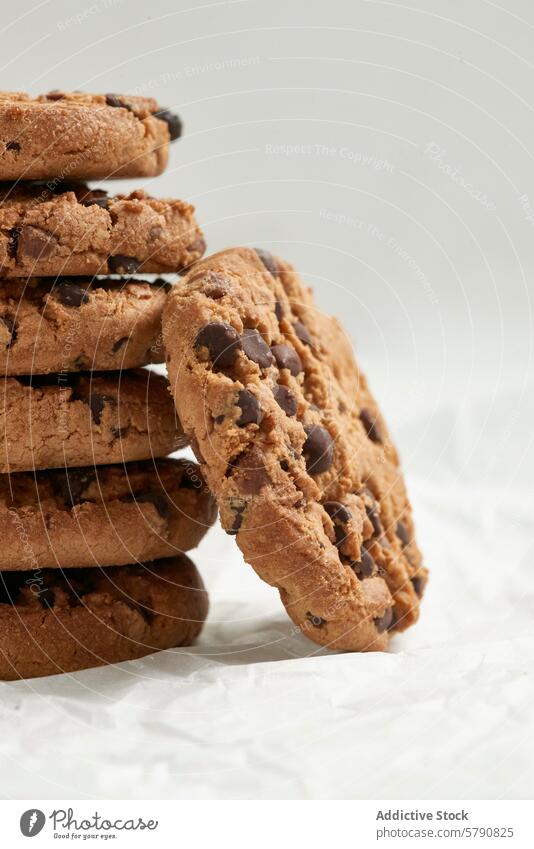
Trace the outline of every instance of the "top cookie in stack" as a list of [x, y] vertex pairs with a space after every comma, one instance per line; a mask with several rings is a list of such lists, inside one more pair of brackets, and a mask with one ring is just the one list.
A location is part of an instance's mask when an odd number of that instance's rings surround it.
[[[180, 119], [148, 98], [54, 92], [33, 99], [22, 93], [0, 93], [0, 301], [0, 532], [6, 544], [0, 568], [0, 678], [48, 674], [141, 656], [155, 649], [189, 643], [199, 632], [208, 607], [200, 576], [182, 552], [195, 546], [214, 519], [215, 506], [195, 463], [163, 458], [185, 443], [165, 378], [142, 366], [162, 361], [161, 316], [169, 282], [131, 277], [139, 273], [180, 273], [203, 255], [205, 244], [191, 205], [179, 199], [154, 199], [142, 191], [110, 197], [100, 188], [89, 188], [83, 180], [159, 175], [167, 165], [170, 142], [181, 134]], [[61, 579], [56, 568], [68, 570]]]

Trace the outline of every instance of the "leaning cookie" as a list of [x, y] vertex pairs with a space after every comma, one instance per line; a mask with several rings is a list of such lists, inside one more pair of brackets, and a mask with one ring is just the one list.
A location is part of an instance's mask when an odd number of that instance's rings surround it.
[[161, 107], [152, 98], [111, 94], [100, 95], [54, 91], [34, 98], [19, 92], [0, 92], [0, 180], [48, 179], [62, 175], [74, 179], [98, 179], [124, 177], [149, 177], [161, 174], [167, 165], [170, 142], [181, 135], [181, 122], [177, 115]]
[[112, 370], [141, 366], [162, 361], [161, 316], [169, 284], [160, 279], [152, 283], [135, 279], [120, 280], [107, 278], [31, 278], [27, 281], [11, 280], [0, 281], [0, 374], [4, 376], [87, 370]]
[[0, 381], [0, 473], [74, 466], [75, 467], [133, 461], [165, 456], [184, 444], [184, 436], [168, 391], [168, 384], [165, 378], [147, 370], [138, 369], [115, 373], [64, 373], [56, 375], [6, 378]]
[[198, 264], [168, 298], [163, 317], [164, 340], [172, 390], [185, 432], [190, 435], [209, 485], [218, 500], [223, 527], [236, 538], [245, 558], [265, 581], [278, 588], [286, 609], [299, 628], [316, 642], [333, 648], [353, 650], [382, 650], [388, 646], [388, 632], [403, 630], [416, 621], [426, 575], [414, 537], [412, 516], [394, 448], [380, 412], [353, 357], [351, 347], [339, 323], [319, 313], [310, 294], [289, 265], [263, 252], [239, 248], [222, 252]]
[[50, 183], [4, 184], [0, 190], [0, 277], [118, 274], [180, 272], [201, 256], [206, 248], [191, 205], [181, 200], [152, 198], [142, 190], [109, 198], [103, 190], [92, 191], [82, 184]]
[[171, 558], [133, 566], [118, 566], [105, 569], [77, 569], [62, 573], [55, 570], [40, 570], [34, 573], [14, 572], [0, 574], [0, 680], [12, 680], [64, 673], [139, 658], [158, 650], [190, 645], [200, 633], [208, 612], [208, 597], [200, 576], [193, 563], [184, 554]]
[[3, 543], [0, 553], [0, 571], [119, 565], [170, 556], [195, 548], [215, 519], [216, 511], [215, 503], [196, 464], [187, 460], [161, 459], [134, 463], [0, 475], [0, 533]]

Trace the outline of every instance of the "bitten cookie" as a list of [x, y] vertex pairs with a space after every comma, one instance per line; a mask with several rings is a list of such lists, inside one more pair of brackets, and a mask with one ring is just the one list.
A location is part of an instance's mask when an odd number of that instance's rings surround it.
[[121, 280], [94, 278], [31, 278], [27, 281], [11, 280], [0, 281], [0, 374], [7, 376], [86, 370], [113, 370], [162, 362], [161, 315], [169, 285], [160, 279], [152, 284], [142, 280]]
[[427, 575], [415, 542], [411, 510], [399, 469], [397, 455], [380, 412], [353, 357], [351, 346], [338, 322], [320, 313], [307, 289], [289, 265], [264, 252], [239, 247], [219, 253], [196, 265], [181, 285], [169, 295], [164, 311], [163, 329], [171, 386], [185, 431], [193, 440], [206, 478], [219, 503], [222, 524], [228, 533], [235, 534], [243, 555], [265, 581], [279, 589], [282, 601], [294, 621], [314, 642], [341, 650], [385, 650], [390, 631], [403, 630], [417, 620], [419, 603]]
[[56, 375], [4, 378], [0, 384], [0, 473], [73, 466], [98, 465], [147, 459], [168, 454], [184, 445], [184, 436], [168, 391], [168, 384], [165, 378], [147, 370], [138, 369], [115, 373], [64, 373]]
[[102, 566], [119, 565], [171, 556], [194, 548], [214, 521], [216, 513], [215, 502], [196, 464], [186, 460], [160, 459], [127, 464], [0, 475], [0, 533], [3, 543], [0, 553], [0, 570], [34, 570], [40, 568]]
[[188, 645], [199, 635], [208, 612], [208, 597], [200, 576], [193, 563], [184, 554], [173, 558], [132, 566], [118, 566], [105, 569], [73, 569], [63, 574], [55, 570], [40, 570], [34, 573], [14, 572], [0, 574], [0, 680], [39, 677], [139, 658], [158, 650]]
[[0, 92], [0, 180], [53, 179], [59, 175], [73, 179], [97, 179], [125, 177], [149, 177], [161, 174], [167, 165], [170, 142], [181, 136], [181, 122], [177, 115], [162, 107], [152, 98], [110, 94], [100, 95], [54, 91], [34, 98], [19, 92]]
[[0, 277], [118, 274], [180, 272], [201, 256], [205, 249], [204, 239], [194, 216], [194, 207], [181, 200], [152, 198], [142, 190], [109, 198], [106, 192], [99, 190], [92, 191], [82, 184], [50, 183], [46, 184], [31, 183], [14, 185], [4, 184], [0, 189]]

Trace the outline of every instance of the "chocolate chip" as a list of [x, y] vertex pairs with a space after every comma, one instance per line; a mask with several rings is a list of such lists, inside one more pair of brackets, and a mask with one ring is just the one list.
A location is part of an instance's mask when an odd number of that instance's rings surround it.
[[83, 287], [71, 281], [61, 281], [54, 286], [54, 292], [59, 300], [64, 306], [71, 307], [79, 307], [89, 301], [88, 287]]
[[376, 563], [374, 559], [370, 553], [364, 545], [361, 550], [361, 557], [359, 573], [362, 578], [366, 578], [371, 577], [375, 573], [376, 569]]
[[53, 478], [53, 486], [54, 490], [63, 501], [67, 507], [71, 508], [85, 500], [83, 496], [88, 487], [96, 480], [96, 472], [79, 468], [77, 469], [66, 469]]
[[298, 354], [294, 348], [288, 344], [280, 344], [272, 346], [271, 350], [277, 364], [280, 369], [289, 369], [291, 375], [296, 376], [303, 371], [302, 363]]
[[249, 390], [244, 389], [240, 391], [238, 395], [237, 404], [241, 410], [241, 414], [236, 423], [240, 428], [250, 423], [259, 424], [262, 420], [264, 415], [258, 400]]
[[112, 349], [112, 353], [117, 353], [124, 345], [128, 340], [128, 337], [122, 337], [119, 339], [113, 344]]
[[226, 323], [213, 322], [204, 326], [197, 335], [195, 342], [195, 348], [207, 348], [214, 365], [223, 368], [231, 366], [234, 362], [238, 352], [242, 347], [242, 341], [238, 335], [237, 331], [230, 325]]
[[283, 459], [279, 461], [280, 466], [283, 471], [286, 472], [289, 470], [289, 463], [287, 459]]
[[125, 274], [133, 274], [137, 272], [141, 264], [135, 257], [133, 257], [122, 255], [108, 257], [108, 263], [109, 269], [112, 273]]
[[110, 399], [103, 395], [93, 393], [88, 396], [87, 402], [90, 408], [94, 423], [98, 425], [101, 423], [101, 415], [106, 404]]
[[19, 151], [20, 149], [20, 145], [18, 142], [14, 141], [8, 141], [6, 145], [6, 150], [10, 150]]
[[46, 99], [53, 102], [61, 100], [65, 97], [64, 93], [59, 90], [53, 90], [51, 91], [45, 95]]
[[214, 417], [214, 420], [216, 424], [222, 424], [225, 418], [224, 414], [222, 414]]
[[7, 349], [11, 348], [17, 338], [17, 330], [16, 325], [12, 319], [7, 316], [0, 316], [0, 320], [5, 326], [10, 333], [10, 337], [8, 341], [5, 346], [6, 350]]
[[379, 633], [382, 633], [386, 631], [392, 626], [394, 618], [393, 609], [388, 607], [382, 617], [376, 618], [374, 619], [374, 623], [376, 628]]
[[57, 245], [57, 238], [50, 232], [31, 226], [24, 226], [21, 230], [18, 239], [17, 251], [22, 254], [31, 259], [44, 259], [50, 256]]
[[397, 524], [396, 529], [396, 533], [401, 542], [402, 542], [403, 546], [407, 546], [410, 542], [410, 538], [408, 530], [404, 522], [401, 519]]
[[335, 501], [328, 501], [323, 504], [324, 509], [333, 520], [335, 519], [343, 523], [347, 523], [352, 517], [351, 513], [342, 503]]
[[82, 198], [80, 201], [83, 205], [87, 207], [96, 205], [101, 208], [106, 209], [108, 205], [109, 199], [106, 194], [105, 196], [94, 197], [90, 197]]
[[18, 243], [20, 236], [21, 232], [21, 228], [13, 228], [8, 231], [8, 236], [7, 253], [11, 258], [15, 258], [17, 254], [18, 248]]
[[161, 235], [163, 231], [163, 230], [162, 226], [157, 225], [150, 228], [148, 235], [149, 239], [153, 241], [157, 240]]
[[241, 526], [243, 518], [243, 513], [245, 509], [245, 504], [238, 506], [234, 508], [234, 517], [232, 523], [230, 527], [225, 530], [228, 535], [233, 535], [237, 534]]
[[306, 614], [306, 619], [311, 622], [314, 627], [320, 627], [326, 624], [326, 620], [308, 611]]
[[284, 315], [284, 310], [282, 305], [279, 301], [275, 301], [275, 314], [278, 321], [281, 321]]
[[421, 575], [415, 575], [410, 579], [415, 592], [420, 599], [423, 594], [425, 583], [424, 577]]
[[55, 594], [53, 590], [49, 588], [45, 588], [39, 591], [38, 597], [39, 601], [44, 608], [53, 608], [55, 601]]
[[360, 412], [360, 419], [364, 427], [368, 437], [375, 443], [380, 443], [383, 441], [379, 425], [376, 417], [367, 409], [363, 408]]
[[313, 425], [304, 428], [307, 436], [302, 449], [306, 462], [306, 467], [309, 474], [314, 475], [320, 474], [330, 468], [334, 459], [334, 442], [328, 430], [320, 426]]
[[246, 356], [251, 360], [256, 363], [262, 368], [267, 368], [273, 363], [274, 359], [270, 349], [260, 334], [256, 329], [246, 329], [241, 337], [242, 348]]
[[366, 514], [373, 527], [373, 531], [376, 536], [382, 536], [383, 531], [382, 525], [379, 516], [375, 507], [366, 507]]
[[293, 325], [295, 334], [300, 341], [304, 344], [308, 346], [312, 346], [313, 344], [311, 337], [308, 330], [304, 324], [300, 320], [296, 320]]
[[133, 111], [131, 106], [126, 102], [124, 102], [115, 94], [110, 93], [105, 95], [106, 104], [111, 107], [118, 108], [124, 108], [130, 111]]
[[291, 417], [296, 415], [298, 407], [297, 399], [289, 389], [283, 385], [277, 384], [273, 389], [273, 395], [277, 403], [287, 416]]
[[258, 248], [254, 248], [256, 253], [266, 269], [274, 277], [278, 277], [278, 271], [275, 259], [270, 253], [264, 250]]
[[183, 128], [182, 122], [178, 115], [168, 109], [164, 108], [155, 113], [154, 116], [159, 119], [164, 121], [168, 126], [171, 141], [175, 141], [181, 136]]
[[121, 439], [126, 433], [128, 429], [127, 425], [121, 428], [122, 427], [117, 427], [113, 425], [109, 428], [112, 434], [115, 439]]

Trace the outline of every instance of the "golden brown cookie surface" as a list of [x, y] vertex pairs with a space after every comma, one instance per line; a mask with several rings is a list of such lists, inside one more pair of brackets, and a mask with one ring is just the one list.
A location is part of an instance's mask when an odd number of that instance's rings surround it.
[[161, 316], [168, 286], [161, 279], [151, 283], [138, 279], [78, 278], [31, 278], [27, 281], [11, 279], [0, 282], [0, 375], [5, 376], [88, 370], [112, 370], [135, 367], [162, 361]]
[[163, 377], [143, 368], [119, 372], [69, 373], [24, 377], [10, 377], [0, 380], [0, 473], [53, 468], [99, 465], [161, 457], [184, 445], [183, 433], [168, 391], [168, 381]]
[[193, 563], [184, 554], [175, 557], [132, 566], [118, 566], [105, 569], [75, 569], [62, 573], [57, 570], [40, 570], [34, 573], [20, 572], [0, 573], [0, 680], [37, 677], [68, 672], [139, 658], [158, 650], [191, 644], [200, 632], [208, 611], [208, 598], [200, 576]]
[[197, 465], [187, 460], [159, 459], [134, 463], [41, 471], [36, 473], [22, 472], [0, 476], [0, 533], [3, 543], [0, 553], [0, 571], [120, 565], [171, 556], [194, 548], [214, 521], [216, 513], [215, 503]]
[[152, 198], [140, 189], [125, 195], [108, 196], [104, 190], [89, 190], [84, 183], [48, 182], [49, 183], [3, 184], [0, 188], [0, 277], [12, 277], [120, 274], [130, 275], [142, 271], [148, 273], [179, 273], [203, 255], [205, 244], [191, 205], [181, 200]]
[[97, 95], [58, 91], [32, 98], [21, 92], [0, 92], [0, 180], [64, 178], [77, 179], [99, 179], [125, 177], [148, 177], [160, 175], [167, 165], [170, 142], [181, 135], [181, 122], [177, 115], [159, 105], [151, 98], [112, 94]]
[[163, 330], [171, 388], [185, 431], [194, 441], [205, 476], [218, 501], [223, 527], [235, 535], [245, 558], [265, 581], [277, 587], [290, 616], [311, 639], [329, 647], [353, 650], [379, 650], [387, 647], [389, 631], [404, 629], [417, 620], [419, 601], [427, 577], [414, 538], [413, 521], [395, 450], [382, 417], [353, 356], [350, 344], [338, 322], [322, 314], [292, 268], [271, 255], [244, 248], [226, 250], [195, 265], [180, 287], [171, 291], [164, 311]]

